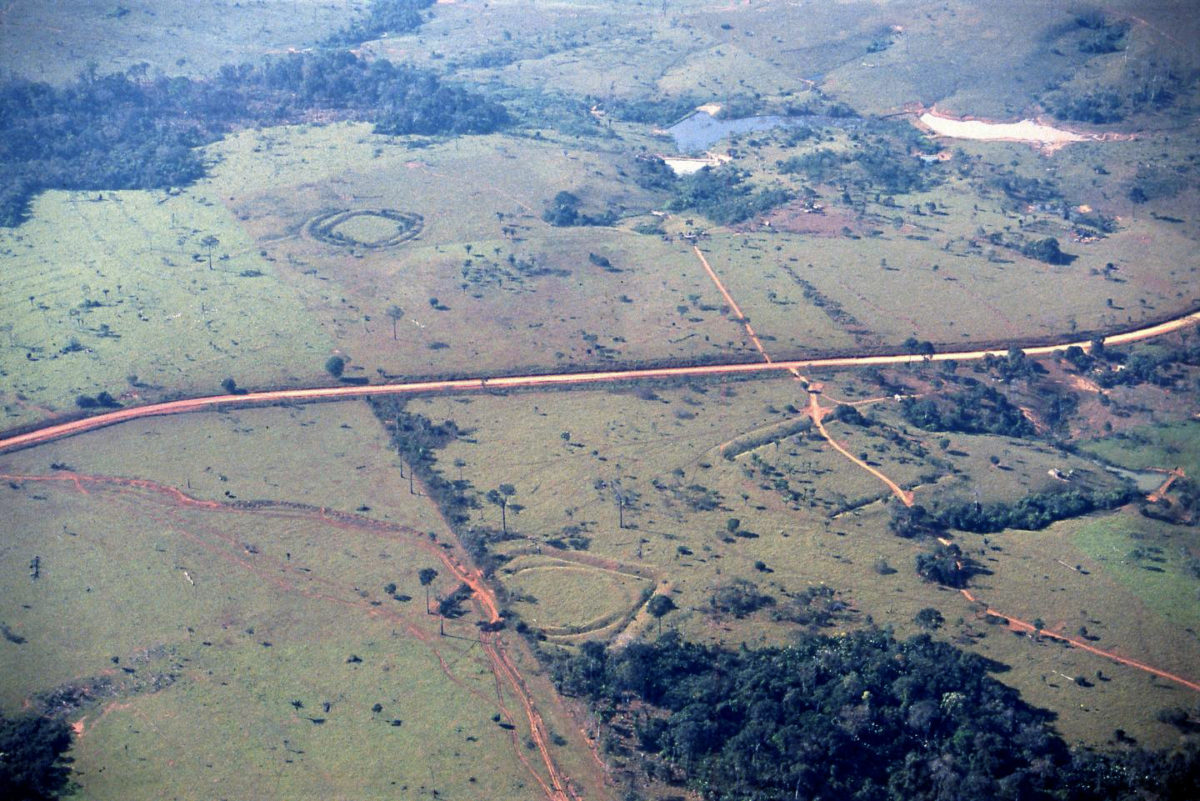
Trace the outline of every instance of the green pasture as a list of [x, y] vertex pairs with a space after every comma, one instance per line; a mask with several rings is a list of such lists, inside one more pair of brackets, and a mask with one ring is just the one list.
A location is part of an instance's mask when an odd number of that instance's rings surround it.
[[[948, 622], [942, 634], [1011, 666], [1000, 678], [1061, 713], [1059, 725], [1068, 738], [1102, 743], [1118, 727], [1150, 742], [1168, 743], [1171, 731], [1152, 718], [1158, 707], [1181, 703], [1182, 691], [1095, 656], [1035, 643], [984, 623], [961, 595], [920, 581], [913, 569], [914, 558], [929, 545], [888, 534], [887, 488], [810, 434], [791, 434], [724, 459], [723, 448], [781, 428], [805, 402], [797, 382], [781, 379], [642, 391], [582, 391], [489, 397], [413, 399], [408, 407], [435, 420], [453, 419], [469, 433], [437, 454], [443, 476], [466, 480], [478, 491], [512, 482], [521, 511], [507, 517], [517, 541], [496, 546], [499, 552], [527, 553], [531, 546], [573, 533], [588, 538], [586, 557], [644, 566], [665, 578], [678, 609], [663, 618], [663, 625], [708, 641], [762, 643], [785, 641], [798, 624], [790, 620], [792, 596], [821, 583], [841, 591], [856, 613], [839, 627], [871, 619], [914, 633], [913, 615], [928, 605], [939, 609]], [[1187, 674], [1190, 646], [1178, 645], [1179, 624], [1150, 618], [1135, 595], [1108, 575], [1068, 533], [1091, 522], [1092, 517], [1037, 532], [1014, 531], [991, 535], [955, 534], [965, 552], [989, 571], [971, 582], [977, 595], [1000, 610], [1026, 620], [1042, 617], [1070, 635], [1083, 625], [1120, 653]], [[886, 436], [901, 425], [882, 408], [865, 406], [880, 421], [869, 429], [830, 421], [831, 434], [894, 478], [916, 488], [917, 502], [928, 505], [950, 500], [1011, 500], [1058, 485], [1048, 470], [1074, 471], [1072, 483], [1113, 486], [1117, 481], [1088, 459], [1065, 456], [1039, 443], [999, 437], [952, 435], [947, 450], [940, 447], [937, 434], [909, 429], [905, 437], [925, 448], [925, 455]], [[709, 607], [714, 589], [736, 579], [750, 580], [776, 603], [746, 618], [714, 614]], [[511, 593], [531, 592], [539, 604], [516, 604], [522, 617], [547, 614], [541, 595], [516, 579], [527, 574], [516, 561], [513, 574], [500, 569], [497, 580]], [[826, 396], [870, 395], [848, 375], [824, 378]], [[1094, 678], [1097, 669], [1110, 679], [1088, 689], [1056, 677], [1055, 671]], [[500, 528], [500, 508], [484, 503], [473, 525]], [[562, 570], [547, 569], [555, 598], [567, 581]], [[572, 614], [578, 626], [597, 614], [590, 602]], [[617, 490], [627, 498], [624, 529], [618, 526]], [[939, 477], [933, 485], [918, 481], [924, 472]], [[1138, 515], [1111, 516], [1137, 524]], [[589, 581], [575, 585], [583, 597]]]
[[518, 557], [505, 565], [501, 572], [512, 602], [512, 608], [525, 622], [551, 636], [582, 634], [605, 629], [629, 615], [642, 601], [641, 592], [653, 586], [646, 579], [617, 571], [553, 558]]
[[[1007, 160], [1018, 146], [1001, 143], [955, 143], [946, 182], [930, 190], [885, 198], [859, 195], [848, 208], [833, 187], [817, 187], [824, 213], [808, 217], [787, 207], [772, 214], [772, 231], [752, 225], [737, 233], [716, 232], [700, 246], [774, 356], [896, 346], [911, 335], [949, 350], [972, 343], [1064, 338], [1085, 332], [1127, 328], [1192, 307], [1196, 265], [1188, 256], [1194, 239], [1187, 222], [1168, 223], [1113, 196], [1128, 191], [1127, 179], [1110, 178], [1069, 195], [1065, 202], [1117, 217], [1115, 232], [1098, 239], [1076, 242], [1070, 224], [1043, 210], [1004, 211], [1001, 194], [983, 187], [990, 173], [973, 162]], [[1008, 243], [1054, 236], [1075, 260], [1066, 265], [1046, 265], [986, 239], [995, 234]], [[1065, 161], [1069, 147], [1021, 169], [1032, 175], [1062, 166], [1063, 174], [1078, 175], [1103, 159], [1103, 147], [1123, 148], [1123, 142], [1086, 143], [1092, 159]], [[815, 147], [782, 148], [763, 142], [740, 150], [763, 184], [778, 182], [774, 162]], [[801, 176], [783, 176], [784, 184], [799, 192], [807, 185]], [[824, 234], [789, 232], [794, 225], [815, 226]], [[970, 180], [954, 177], [957, 169], [970, 170]]]
[[1107, 438], [1094, 440], [1084, 445], [1085, 450], [1121, 467], [1137, 470], [1152, 468], [1167, 469], [1182, 468], [1188, 477], [1200, 476], [1200, 423], [1195, 420], [1185, 420], [1172, 423], [1163, 423], [1135, 428]]
[[254, 60], [266, 54], [303, 48], [343, 27], [351, 16], [366, 5], [360, 0], [256, 0], [252, 3], [223, 0], [199, 4], [169, 0], [125, 0], [109, 3], [75, 0], [49, 4], [34, 0], [17, 0], [6, 7], [0, 34], [0, 67], [29, 79], [57, 83], [69, 81], [94, 64], [101, 75], [145, 63], [152, 74], [189, 75], [212, 73], [225, 64]]
[[[304, 307], [363, 375], [502, 371], [679, 358], [727, 358], [727, 342], [744, 340], [744, 332], [721, 315], [722, 300], [689, 247], [617, 228], [553, 228], [539, 218], [545, 206], [558, 191], [574, 191], [588, 209], [648, 210], [654, 200], [616, 174], [628, 158], [608, 151], [576, 151], [513, 136], [474, 137], [418, 148], [370, 134], [364, 125], [250, 131], [217, 147], [221, 162], [209, 185], [228, 202], [277, 271], [297, 291]], [[302, 233], [305, 222], [327, 211], [362, 207], [391, 209], [423, 215], [423, 228], [417, 239], [375, 250], [316, 242]], [[404, 312], [394, 325], [388, 311], [395, 306]]]
[[[191, 415], [118, 427], [2, 457], [11, 526], [0, 571], [1, 622], [24, 643], [2, 642], [0, 696], [8, 710], [37, 694], [85, 685], [95, 696], [69, 716], [84, 723], [73, 752], [75, 776], [88, 798], [212, 798], [212, 793], [317, 798], [438, 792], [456, 798], [527, 798], [536, 784], [514, 752], [526, 753], [527, 726], [518, 700], [498, 688], [489, 663], [478, 647], [474, 613], [447, 622], [426, 614], [417, 570], [433, 566], [440, 574], [431, 587], [436, 598], [456, 586], [427, 531], [445, 533], [427, 499], [411, 494], [374, 416], [360, 403]], [[414, 527], [415, 531], [346, 526], [316, 514], [321, 507]], [[574, 736], [540, 678], [528, 677], [550, 730]], [[48, 463], [111, 479], [83, 483], [23, 480], [20, 476], [62, 477]], [[583, 774], [571, 747], [556, 747], [556, 758]], [[180, 489], [199, 501], [180, 505], [168, 488]], [[32, 581], [27, 565], [38, 556], [42, 576]], [[166, 487], [162, 492], [130, 483], [141, 478]], [[236, 506], [249, 501], [281, 501], [282, 505]]]
[[1, 457], [0, 466], [5, 472], [32, 475], [49, 473], [53, 463], [80, 473], [149, 480], [179, 489], [192, 497], [206, 501], [239, 502], [270, 500], [325, 506], [427, 531], [438, 528], [430, 518], [427, 499], [410, 493], [406, 472], [401, 477], [400, 460], [380, 435], [379, 422], [364, 403], [344, 402], [285, 407], [236, 409], [133, 421]]
[[1140, 517], [1114, 516], [1092, 521], [1078, 528], [1074, 540], [1082, 551], [1102, 565], [1125, 589], [1174, 627], [1195, 630], [1200, 622], [1200, 612], [1197, 607], [1197, 593], [1200, 589], [1200, 578], [1194, 573], [1197, 563], [1194, 555], [1200, 544], [1193, 527], [1175, 526]]
[[[269, 791], [311, 799], [425, 786], [463, 797], [527, 797], [529, 781], [511, 755], [510, 735], [489, 718], [502, 712], [498, 703], [481, 704], [473, 693], [495, 695], [495, 681], [476, 647], [469, 620], [452, 624], [465, 640], [439, 639], [434, 618], [425, 615], [415, 571], [435, 558], [394, 540], [362, 536], [293, 520], [282, 522], [245, 514], [159, 512], [147, 498], [123, 498], [96, 489], [84, 497], [68, 485], [24, 491], [49, 499], [5, 502], [26, 523], [7, 548], [40, 557], [44, 576], [34, 583], [25, 573], [25, 559], [7, 561], [4, 619], [27, 643], [4, 647], [5, 702], [12, 709], [32, 694], [103, 676], [116, 682], [80, 711], [86, 729], [73, 752], [78, 780], [92, 798], [162, 797], [165, 788], [182, 797], [208, 798], [214, 785], [236, 796]], [[387, 596], [382, 587], [393, 581], [414, 599], [402, 605]], [[439, 667], [439, 656], [453, 666], [449, 677]], [[486, 781], [486, 789], [469, 781], [473, 775]]]
[[218, 394], [224, 378], [233, 377], [241, 387], [272, 386], [317, 380], [331, 342], [298, 312], [299, 301], [261, 256], [222, 204], [191, 191], [171, 194], [142, 192], [46, 193], [36, 202], [32, 219], [17, 229], [0, 229], [0, 249], [5, 257], [7, 290], [0, 304], [5, 340], [0, 343], [0, 369], [5, 377], [4, 424], [10, 426], [36, 421], [50, 412], [74, 412], [77, 396], [108, 392], [121, 403], [179, 393]]
[[[439, 139], [374, 135], [369, 125], [340, 122], [242, 130], [204, 149], [211, 176], [180, 192], [45, 192], [22, 227], [0, 230], [7, 292], [0, 301], [1, 428], [75, 411], [78, 396], [108, 392], [121, 404], [219, 392], [226, 377], [246, 388], [331, 384], [323, 365], [336, 352], [351, 379], [570, 370], [631, 363], [761, 360], [743, 325], [749, 321], [772, 359], [895, 350], [911, 336], [944, 350], [1128, 328], [1195, 307], [1198, 264], [1191, 125], [1172, 111], [1102, 128], [1134, 137], [1077, 143], [1051, 153], [1020, 144], [944, 140], [939, 185], [904, 195], [780, 173], [777, 161], [886, 134], [898, 160], [914, 158], [902, 120], [795, 142], [783, 131], [717, 143], [757, 186], [816, 191], [823, 215], [790, 205], [736, 227], [716, 227], [691, 211], [661, 216], [666, 197], [635, 185], [636, 158], [673, 149], [653, 128], [586, 113], [593, 103], [681, 94], [764, 107], [822, 99], [871, 115], [935, 105], [946, 112], [1010, 120], [1038, 114], [1048, 91], [1134, 90], [1146, 69], [1191, 73], [1196, 21], [1177, 3], [1104, 0], [1102, 10], [1132, 20], [1126, 51], [1090, 55], [1079, 48], [1070, 7], [1020, 0], [998, 15], [960, 0], [933, 13], [922, 3], [738, 4], [498, 0], [438, 4], [418, 31], [365, 44], [366, 54], [425, 66], [505, 98], [518, 120], [507, 133]], [[434, 600], [456, 586], [437, 556], [460, 551], [365, 403], [218, 411], [124, 424], [0, 457], [6, 526], [0, 554], [0, 701], [11, 710], [47, 691], [88, 686], [73, 768], [86, 798], [532, 798], [540, 793], [524, 763], [542, 770], [521, 709], [480, 648], [475, 611], [448, 621], [426, 614], [418, 570], [435, 567]], [[1197, 680], [1195, 535], [1123, 509], [1030, 531], [948, 535], [985, 570], [970, 583], [982, 605], [917, 577], [913, 561], [933, 544], [891, 536], [889, 489], [800, 424], [810, 396], [791, 377], [411, 398], [408, 411], [455, 422], [464, 435], [436, 453], [438, 472], [479, 496], [467, 527], [499, 531], [502, 512], [485, 493], [513, 485], [496, 578], [511, 611], [557, 646], [676, 630], [692, 640], [778, 645], [811, 624], [800, 601], [809, 587], [831, 586], [849, 606], [829, 631], [874, 623], [913, 635], [917, 611], [935, 606], [947, 621], [935, 634], [1007, 665], [998, 677], [1053, 711], [1066, 738], [1100, 746], [1120, 727], [1149, 746], [1177, 741], [1156, 710], [1195, 704], [1194, 694], [1128, 666], [986, 622], [984, 606]], [[1088, 442], [1076, 456], [1036, 440], [928, 432], [905, 425], [892, 396], [849, 372], [816, 375], [824, 403], [855, 402], [873, 425], [825, 420], [836, 440], [914, 493], [918, 504], [1007, 501], [1062, 486], [1116, 486], [1094, 457], [1135, 470], [1177, 466], [1200, 476], [1196, 421], [1149, 426], [1169, 401], [1136, 389], [1112, 394], [1124, 434]], [[222, 64], [313, 45], [364, 7], [364, 2], [43, 4], [18, 0], [0, 14], [0, 65], [27, 77], [64, 82], [94, 61], [101, 72], [147, 62], [147, 73], [206, 75]], [[597, 769], [574, 723], [515, 633], [500, 633], [537, 700], [567, 775], [594, 776]], [[561, 191], [575, 193], [585, 214], [615, 213], [614, 226], [555, 228], [541, 214]], [[742, 618], [712, 608], [716, 592], [746, 581], [774, 602]], [[1056, 237], [1073, 263], [1045, 265], [999, 243]], [[1049, 180], [1063, 205], [1014, 202], [1002, 184]], [[1069, 219], [1085, 206], [1113, 221], [1109, 234], [1080, 239]], [[629, 625], [649, 589], [670, 594], [678, 610]], [[933, 367], [888, 371], [915, 393], [940, 391]], [[703, 269], [692, 238], [743, 311], [739, 320]], [[660, 218], [668, 237], [635, 233], [636, 225]], [[1195, 388], [1173, 390], [1176, 417]], [[102, 478], [75, 485], [66, 470]]]
[[[1185, 571], [1179, 548], [1196, 546], [1187, 529], [1156, 523], [1129, 509], [1055, 524], [1042, 532], [1013, 531], [989, 536], [985, 547], [977, 536], [963, 536], [963, 549], [993, 571], [972, 581], [974, 595], [1000, 611], [1028, 621], [1040, 618], [1048, 630], [1089, 641], [1091, 645], [1195, 680], [1195, 666], [1200, 658], [1200, 644], [1193, 633], [1196, 579]], [[1173, 743], [1178, 733], [1152, 719], [1160, 708], [1191, 704], [1192, 690], [1050, 641], [1031, 648], [1029, 641], [987, 626], [988, 636], [977, 644], [981, 651], [1014, 667], [1000, 678], [1019, 687], [1030, 700], [1057, 710], [1061, 731], [1100, 738], [1126, 723], [1137, 724], [1146, 743]], [[1094, 686], [1076, 686], [1063, 675], [1081, 675]], [[1129, 551], [1140, 545], [1146, 551], [1142, 559], [1130, 559]]]

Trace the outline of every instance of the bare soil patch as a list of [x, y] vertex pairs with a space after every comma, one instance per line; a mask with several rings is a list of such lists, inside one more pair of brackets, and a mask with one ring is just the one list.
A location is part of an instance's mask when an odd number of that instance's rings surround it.
[[763, 223], [769, 224], [771, 228], [788, 233], [810, 234], [823, 237], [839, 237], [846, 236], [848, 232], [857, 233], [857, 222], [854, 216], [843, 211], [834, 211], [822, 210], [818, 211], [806, 210], [797, 205], [780, 207], [764, 217]]

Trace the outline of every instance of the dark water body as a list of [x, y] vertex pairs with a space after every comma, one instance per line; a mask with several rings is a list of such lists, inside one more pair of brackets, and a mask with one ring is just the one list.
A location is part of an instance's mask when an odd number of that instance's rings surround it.
[[830, 117], [817, 115], [797, 116], [767, 115], [728, 120], [716, 118], [706, 112], [695, 112], [668, 129], [681, 153], [690, 154], [702, 152], [729, 135], [764, 131], [780, 127], [827, 127], [850, 128], [859, 126], [863, 121], [855, 118]]

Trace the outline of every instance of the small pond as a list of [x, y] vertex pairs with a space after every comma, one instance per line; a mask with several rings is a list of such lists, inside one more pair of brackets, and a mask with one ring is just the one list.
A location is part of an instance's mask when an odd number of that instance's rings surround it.
[[704, 111], [697, 111], [669, 128], [668, 133], [674, 138], [678, 152], [687, 154], [702, 153], [722, 139], [731, 135], [763, 131], [779, 127], [857, 127], [862, 121], [855, 118], [844, 118], [815, 115], [795, 116], [766, 115], [727, 120], [719, 119]]

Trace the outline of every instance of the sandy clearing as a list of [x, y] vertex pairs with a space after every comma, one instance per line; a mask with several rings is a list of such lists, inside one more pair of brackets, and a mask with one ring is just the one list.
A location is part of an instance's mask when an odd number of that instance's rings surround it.
[[995, 123], [979, 120], [955, 118], [930, 111], [919, 116], [919, 121], [938, 135], [954, 138], [980, 140], [1025, 142], [1055, 148], [1073, 142], [1097, 140], [1101, 137], [1079, 134], [1074, 132], [1056, 128], [1028, 119], [1013, 123]]

